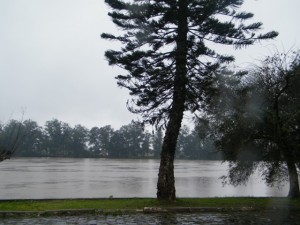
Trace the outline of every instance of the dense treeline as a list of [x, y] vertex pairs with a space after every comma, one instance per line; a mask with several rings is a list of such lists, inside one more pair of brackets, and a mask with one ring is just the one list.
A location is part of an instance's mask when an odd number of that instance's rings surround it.
[[[67, 123], [54, 119], [46, 122], [44, 126], [39, 126], [37, 122], [30, 120], [26, 120], [22, 122], [14, 120], [9, 121], [6, 125], [1, 125], [0, 136], [4, 137], [11, 133], [16, 126], [20, 127], [20, 131], [22, 139], [19, 144], [15, 156], [22, 157], [96, 157], [119, 158], [159, 158], [163, 139], [163, 133], [161, 130], [150, 132], [145, 129], [141, 124], [133, 121], [130, 124], [122, 126], [119, 130], [115, 130], [109, 125], [101, 127], [94, 127], [89, 130], [85, 127], [81, 125], [76, 125], [72, 127]], [[212, 141], [200, 139], [198, 133], [194, 130], [191, 131], [186, 125], [182, 128], [178, 143], [178, 151], [177, 157], [187, 159], [221, 159], [221, 154], [215, 151]]]

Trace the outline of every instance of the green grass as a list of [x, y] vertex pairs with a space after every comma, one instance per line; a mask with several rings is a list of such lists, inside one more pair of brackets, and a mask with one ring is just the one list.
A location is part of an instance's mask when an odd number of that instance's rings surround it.
[[76, 199], [54, 200], [6, 200], [0, 201], [0, 211], [38, 211], [59, 210], [92, 209], [102, 210], [137, 209], [142, 209], [145, 207], [220, 207], [224, 208], [254, 207], [263, 209], [273, 207], [284, 207], [288, 206], [300, 210], [300, 200], [291, 200], [287, 198], [257, 198], [249, 197], [243, 198], [234, 197], [230, 198], [182, 198], [178, 199], [174, 202], [159, 202], [158, 200], [149, 198], [141, 199], [143, 198], [119, 199]]

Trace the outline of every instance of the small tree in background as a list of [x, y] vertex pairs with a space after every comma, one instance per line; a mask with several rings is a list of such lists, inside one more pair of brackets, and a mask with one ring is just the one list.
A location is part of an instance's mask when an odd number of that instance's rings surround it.
[[166, 131], [162, 147], [161, 158], [157, 188], [157, 197], [161, 200], [174, 200], [176, 197], [174, 171], [174, 160], [177, 140], [179, 133], [184, 112], [188, 110], [194, 112], [199, 109], [204, 99], [210, 94], [205, 87], [210, 86], [213, 73], [222, 63], [228, 63], [234, 61], [234, 56], [219, 54], [210, 47], [209, 43], [224, 45], [231, 45], [238, 49], [253, 44], [257, 41], [277, 37], [277, 31], [259, 35], [255, 34], [262, 27], [261, 23], [246, 24], [245, 22], [253, 17], [253, 13], [237, 12], [238, 8], [243, 4], [243, 0], [213, 0], [209, 1], [189, 0], [137, 0], [133, 1], [119, 0], [104, 0], [113, 9], [109, 14], [115, 24], [125, 32], [117, 36], [110, 34], [102, 34], [103, 38], [121, 42], [124, 46], [118, 51], [112, 50], [106, 51], [105, 55], [111, 65], [118, 65], [129, 72], [125, 75], [117, 75], [118, 85], [128, 88], [133, 98], [129, 105], [130, 112], [141, 114], [145, 122], [158, 125], [162, 123], [166, 124]]
[[10, 158], [15, 152], [17, 149], [18, 145], [19, 145], [22, 134], [21, 135], [22, 129], [22, 123], [18, 121], [14, 120], [11, 120], [7, 125], [0, 124], [0, 162]]

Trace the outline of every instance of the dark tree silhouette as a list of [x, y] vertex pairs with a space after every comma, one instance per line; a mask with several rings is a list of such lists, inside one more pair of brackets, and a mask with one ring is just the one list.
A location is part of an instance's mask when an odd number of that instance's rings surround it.
[[258, 66], [242, 79], [233, 76], [224, 80], [219, 82], [220, 86], [218, 88], [223, 90], [223, 95], [211, 102], [207, 118], [210, 123], [211, 128], [218, 147], [223, 153], [224, 159], [230, 162], [229, 174], [223, 177], [225, 182], [235, 185], [247, 182], [250, 175], [258, 168], [267, 184], [274, 184], [274, 182], [289, 181], [290, 187], [288, 196], [292, 198], [300, 197], [297, 167], [300, 159], [299, 151], [300, 129], [299, 131], [300, 115], [300, 94], [299, 90], [300, 80], [300, 56], [299, 52], [290, 52], [288, 53], [276, 53], [272, 57], [268, 57]]
[[176, 199], [174, 172], [174, 160], [176, 145], [183, 117], [184, 111], [188, 110], [193, 112], [199, 109], [206, 95], [206, 87], [211, 84], [211, 75], [221, 64], [234, 61], [234, 57], [229, 55], [221, 55], [209, 47], [208, 43], [210, 42], [222, 45], [231, 45], [237, 48], [248, 46], [259, 40], [275, 38], [278, 32], [270, 32], [265, 34], [255, 35], [262, 25], [261, 23], [244, 24], [247, 20], [253, 17], [252, 13], [240, 12], [236, 10], [243, 4], [243, 0], [213, 0], [209, 1], [193, 0], [137, 0], [133, 1], [119, 0], [105, 0], [112, 10], [109, 15], [114, 23], [125, 32], [117, 36], [110, 34], [102, 33], [102, 38], [119, 41], [125, 46], [118, 51], [112, 50], [106, 51], [105, 55], [111, 65], [118, 65], [129, 72], [125, 75], [117, 75], [118, 85], [129, 89], [133, 98], [129, 105], [130, 112], [141, 114], [145, 122], [158, 125], [162, 123], [166, 124], [166, 130], [162, 148], [158, 182], [157, 187], [157, 198], [163, 200], [172, 200]]
[[19, 144], [22, 135], [21, 133], [22, 123], [15, 120], [11, 120], [8, 124], [4, 125], [0, 124], [0, 162], [10, 158], [15, 152]]

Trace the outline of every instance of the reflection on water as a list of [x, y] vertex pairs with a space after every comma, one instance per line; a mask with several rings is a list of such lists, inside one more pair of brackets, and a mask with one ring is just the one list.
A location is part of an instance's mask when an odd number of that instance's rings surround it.
[[[82, 159], [48, 158], [18, 158], [9, 160], [0, 163], [0, 199], [53, 198], [105, 198], [110, 196], [117, 197], [156, 197], [156, 186], [159, 163], [159, 160], [128, 160], [106, 159]], [[267, 187], [255, 174], [250, 180], [247, 186], [231, 187], [233, 186], [223, 186], [219, 177], [227, 173], [227, 165], [223, 164], [219, 161], [198, 161], [176, 160], [175, 165], [176, 189], [178, 197], [197, 197], [250, 196], [285, 196], [287, 193], [287, 185], [280, 189]]]

